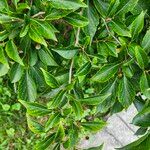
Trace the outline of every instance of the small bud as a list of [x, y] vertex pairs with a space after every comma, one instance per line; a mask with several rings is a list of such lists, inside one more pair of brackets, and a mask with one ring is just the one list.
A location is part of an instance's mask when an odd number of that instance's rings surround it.
[[39, 44], [38, 44], [34, 47], [38, 50], [41, 49], [41, 45]]
[[123, 74], [121, 73], [119, 73], [118, 76], [120, 78], [122, 78]]

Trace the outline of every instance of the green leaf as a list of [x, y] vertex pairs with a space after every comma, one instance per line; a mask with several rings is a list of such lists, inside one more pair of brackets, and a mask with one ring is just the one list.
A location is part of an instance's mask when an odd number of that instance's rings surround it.
[[57, 126], [60, 121], [60, 113], [54, 113], [56, 114], [51, 114], [51, 115], [45, 125], [45, 131], [48, 132], [52, 127]]
[[134, 74], [133, 69], [132, 70], [131, 66], [123, 66], [122, 69], [123, 72], [127, 77], [132, 78]]
[[55, 34], [55, 30], [52, 28], [50, 24], [45, 21], [43, 21], [32, 19], [31, 22], [37, 29], [40, 34], [45, 38], [47, 39], [51, 39], [55, 41], [57, 41]]
[[3, 41], [8, 37], [9, 33], [5, 30], [3, 31], [1, 31], [0, 34], [0, 41]]
[[100, 14], [102, 17], [106, 17], [106, 16], [108, 9], [108, 4], [105, 2], [101, 0], [95, 0], [93, 1], [95, 6], [97, 10]]
[[149, 150], [150, 148], [150, 143], [149, 145], [150, 137], [150, 133], [147, 133], [146, 135], [131, 143], [121, 148], [116, 148], [119, 150]]
[[139, 112], [144, 108], [145, 104], [144, 100], [140, 97], [142, 96], [136, 96], [134, 101], [134, 105], [138, 112]]
[[147, 73], [146, 75], [146, 72], [143, 72], [142, 76], [141, 74], [140, 83], [140, 88], [142, 92], [144, 95], [145, 96], [150, 99], [150, 81], [149, 83], [150, 79], [150, 77]]
[[125, 75], [121, 81], [120, 81], [118, 89], [118, 99], [121, 104], [126, 108], [128, 108], [130, 106], [133, 101], [135, 97], [135, 90], [132, 85], [130, 81], [126, 78], [126, 77]]
[[0, 0], [0, 11], [4, 11], [8, 10], [8, 4], [6, 0]]
[[13, 21], [13, 17], [3, 14], [0, 13], [0, 24], [9, 23], [12, 21]]
[[100, 121], [94, 122], [81, 122], [81, 126], [82, 126], [87, 130], [96, 132], [102, 129], [106, 126], [106, 122], [105, 122], [101, 120]]
[[9, 65], [4, 53], [4, 51], [2, 47], [0, 47], [0, 63], [7, 65], [8, 69], [9, 67]]
[[149, 127], [150, 125], [150, 106], [149, 106], [145, 108], [141, 111], [133, 118], [132, 123], [137, 126], [144, 127]]
[[142, 30], [144, 26], [144, 17], [146, 12], [144, 12], [142, 11], [135, 19], [131, 24], [130, 27], [130, 29], [133, 39], [135, 36], [139, 36], [138, 35]]
[[78, 134], [79, 131], [77, 127], [73, 125], [72, 124], [71, 129], [70, 128], [68, 134], [69, 132], [69, 138], [63, 145], [65, 149], [67, 149], [75, 147], [75, 146], [78, 141], [79, 137], [79, 132]]
[[121, 15], [133, 10], [134, 8], [137, 4], [139, 0], [121, 0], [120, 4], [118, 8], [119, 11], [114, 15], [116, 15], [120, 14]]
[[52, 88], [56, 88], [60, 86], [59, 85], [55, 77], [48, 72], [46, 71], [42, 68], [41, 68], [45, 81], [47, 84], [48, 85]]
[[33, 66], [37, 63], [38, 59], [37, 53], [36, 50], [33, 50], [29, 52], [29, 62], [30, 66]]
[[97, 72], [92, 78], [93, 81], [101, 82], [105, 82], [112, 78], [117, 72], [119, 68], [119, 64], [111, 63], [113, 64], [108, 64], [101, 67], [100, 71]]
[[0, 77], [6, 75], [8, 73], [9, 69], [7, 65], [5, 64], [0, 64]]
[[21, 100], [18, 101], [27, 109], [27, 113], [32, 116], [43, 116], [48, 114], [51, 113], [51, 110], [48, 109], [44, 106], [40, 104], [33, 102], [29, 102]]
[[36, 86], [34, 81], [31, 77], [27, 71], [22, 77], [19, 83], [18, 91], [18, 95], [20, 99], [24, 100], [35, 101], [35, 100], [37, 96]]
[[26, 9], [30, 10], [30, 6], [26, 3], [28, 2], [24, 3], [18, 3], [17, 8], [16, 9], [18, 13], [21, 13]]
[[72, 59], [77, 53], [79, 49], [78, 47], [68, 46], [70, 47], [59, 48], [55, 49], [51, 49], [54, 51], [64, 58], [67, 59]]
[[144, 128], [140, 127], [136, 132], [135, 135], [140, 136], [140, 135], [144, 135], [147, 131], [148, 128]]
[[16, 8], [17, 6], [17, 2], [18, 4], [19, 0], [12, 0], [12, 1], [15, 6]]
[[112, 115], [122, 111], [124, 108], [120, 102], [118, 101], [117, 100], [111, 109], [110, 114]]
[[35, 66], [36, 67], [30, 67], [30, 73], [32, 77], [35, 82], [35, 84], [38, 86], [36, 87], [42, 88], [40, 87], [45, 87], [46, 85], [45, 80], [44, 82], [44, 78], [42, 72], [39, 67]]
[[90, 72], [91, 68], [92, 67], [90, 62], [88, 62], [86, 63], [78, 69], [76, 74], [77, 76], [81, 76], [86, 75]]
[[20, 37], [22, 37], [26, 36], [29, 30], [29, 25], [25, 25], [21, 30], [20, 35]]
[[43, 126], [37, 122], [33, 120], [30, 116], [26, 114], [27, 119], [27, 123], [30, 130], [35, 133], [38, 134], [44, 133], [45, 132]]
[[9, 111], [10, 107], [11, 106], [7, 104], [3, 104], [2, 107], [4, 111]]
[[73, 26], [78, 27], [82, 27], [87, 26], [89, 22], [88, 21], [86, 18], [77, 13], [72, 13], [67, 16], [65, 18], [66, 21]]
[[118, 9], [117, 9], [120, 3], [120, 0], [111, 0], [111, 1], [110, 5], [108, 9], [108, 13], [107, 16], [113, 16], [116, 12]]
[[60, 122], [58, 129], [55, 136], [55, 140], [59, 142], [64, 138], [65, 134], [64, 128], [62, 122]]
[[113, 80], [115, 81], [110, 82], [102, 89], [100, 93], [103, 94], [113, 93], [101, 103], [97, 106], [97, 112], [103, 113], [107, 112], [109, 108], [113, 106], [116, 100], [117, 92], [117, 87], [118, 83], [117, 85], [117, 79]]
[[23, 68], [20, 64], [16, 63], [14, 64], [13, 65], [10, 70], [9, 74], [11, 82], [12, 83], [18, 82], [21, 78], [23, 73]]
[[90, 97], [81, 99], [78, 99], [79, 102], [80, 100], [80, 102], [85, 104], [88, 105], [97, 105], [101, 103], [108, 98], [111, 94], [112, 93], [108, 93], [104, 94], [101, 94], [97, 96]]
[[94, 36], [97, 30], [97, 29], [99, 22], [99, 16], [95, 8], [90, 4], [90, 0], [87, 0], [87, 4], [88, 6], [83, 12], [84, 15], [87, 19], [88, 17], [89, 23], [85, 28], [84, 26], [84, 31], [87, 36], [90, 36], [90, 42], [92, 42]]
[[73, 9], [79, 9], [81, 7], [87, 7], [85, 3], [84, 5], [83, 1], [82, 3], [81, 0], [73, 0], [75, 1], [69, 0], [62, 0], [64, 1], [56, 0], [48, 0], [53, 7], [59, 9], [70, 9], [68, 10]]
[[6, 44], [6, 45], [5, 49], [8, 56], [12, 59], [17, 62], [21, 65], [24, 66], [23, 62], [19, 55], [17, 47], [13, 41], [14, 40], [9, 40]]
[[45, 46], [46, 47], [47, 47], [47, 43], [46, 42], [39, 32], [34, 26], [30, 26], [29, 32], [29, 36], [32, 40]]
[[11, 110], [13, 110], [17, 111], [21, 110], [21, 104], [20, 103], [16, 103], [12, 105], [11, 106]]
[[13, 4], [16, 6], [18, 5], [16, 4], [20, 1], [18, 0], [12, 0]]
[[70, 103], [74, 111], [77, 118], [77, 119], [81, 119], [81, 118], [83, 114], [83, 110], [82, 106], [80, 102], [74, 99], [75, 100], [70, 101]]
[[140, 46], [136, 46], [135, 49], [135, 56], [137, 61], [140, 68], [144, 70], [145, 66], [146, 68], [148, 64], [148, 58], [146, 52], [145, 54], [145, 50], [144, 52], [143, 50]]
[[49, 50], [47, 49], [40, 49], [38, 52], [38, 54], [40, 59], [45, 65], [50, 66], [58, 66], [58, 65], [55, 61], [53, 56]]
[[131, 37], [131, 35], [130, 30], [125, 26], [126, 25], [120, 22], [115, 20], [116, 21], [111, 21], [109, 24], [114, 32], [121, 36], [130, 37]]
[[53, 134], [55, 133], [51, 134], [45, 138], [45, 139], [40, 141], [40, 142], [35, 145], [35, 150], [44, 150], [50, 145], [51, 145], [55, 138], [55, 134]]
[[147, 31], [142, 41], [142, 46], [144, 50], [150, 52], [150, 37], [149, 39], [150, 35], [150, 29], [148, 30]]
[[45, 18], [47, 20], [55, 20], [60, 19], [66, 16], [74, 10], [66, 10], [56, 9], [52, 9], [49, 13]]
[[106, 54], [108, 51], [109, 55], [116, 57], [118, 57], [117, 49], [117, 45], [115, 43], [111, 42], [105, 42], [105, 43], [107, 47], [107, 51]]
[[50, 106], [50, 108], [57, 108], [61, 103], [65, 97], [65, 92], [67, 91], [64, 90], [62, 90], [54, 97]]

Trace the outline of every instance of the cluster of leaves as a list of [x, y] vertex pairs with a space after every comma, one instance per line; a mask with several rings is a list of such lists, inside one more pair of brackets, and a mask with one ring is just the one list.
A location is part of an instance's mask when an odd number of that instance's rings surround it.
[[[139, 113], [133, 120], [133, 124], [141, 127], [140, 132], [144, 130], [147, 134], [139, 141], [134, 146], [140, 145], [143, 141], [149, 143], [149, 135], [148, 128], [150, 125], [150, 107], [149, 103], [150, 95], [150, 63], [149, 59], [150, 47], [149, 11], [147, 7], [147, 2], [138, 0], [57, 0], [0, 0], [0, 76], [8, 75], [10, 84], [13, 84], [18, 94], [19, 102], [23, 104], [27, 110], [26, 114], [28, 126], [32, 132], [41, 135], [42, 140], [36, 144], [35, 149], [46, 149], [49, 145], [56, 149], [63, 147], [67, 149], [74, 148], [81, 136], [88, 132], [96, 132], [105, 127], [106, 123], [103, 118], [107, 114], [113, 114], [128, 108], [133, 102], [138, 105]], [[140, 98], [144, 94], [145, 100]], [[127, 150], [133, 148], [123, 148]], [[149, 144], [146, 145], [149, 150]]]
[[[9, 89], [11, 88], [13, 89], [8, 83], [6, 78], [0, 78], [0, 123], [1, 121], [0, 128], [0, 149], [29, 149], [33, 147], [35, 139], [33, 134], [29, 131], [28, 130], [27, 126], [23, 123], [27, 120], [23, 117], [25, 113], [23, 108], [22, 110], [21, 108], [21, 104], [17, 101], [16, 94], [14, 94], [13, 90]], [[17, 123], [17, 127], [16, 125]]]

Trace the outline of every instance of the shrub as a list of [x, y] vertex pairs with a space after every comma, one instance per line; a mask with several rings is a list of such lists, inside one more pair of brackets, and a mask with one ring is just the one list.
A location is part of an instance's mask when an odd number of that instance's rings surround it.
[[[106, 122], [104, 118], [107, 114], [111, 115], [126, 109], [134, 102], [139, 112], [133, 120], [133, 124], [137, 125], [145, 136], [138, 141], [122, 149], [134, 149], [136, 146], [146, 150], [150, 148], [148, 142], [150, 137], [147, 130], [150, 124], [150, 108], [149, 104], [150, 94], [150, 69], [149, 62], [150, 43], [149, 16], [150, 14], [147, 1], [135, 0], [66, 0], [11, 0], [0, 0], [0, 76], [8, 76], [7, 82], [15, 86], [14, 90], [17, 91], [18, 101], [27, 109], [26, 116], [29, 129], [41, 137], [41, 141], [36, 144], [35, 149], [45, 149], [49, 146], [54, 146], [53, 149], [59, 149], [63, 147], [67, 149], [75, 148], [78, 141], [82, 136], [92, 132], [96, 132], [106, 126]], [[145, 100], [141, 99], [144, 94]]]

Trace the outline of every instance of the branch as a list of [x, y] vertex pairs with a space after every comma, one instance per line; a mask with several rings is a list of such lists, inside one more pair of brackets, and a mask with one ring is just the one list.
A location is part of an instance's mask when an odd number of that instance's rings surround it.
[[42, 15], [46, 13], [44, 12], [38, 12], [38, 13], [32, 16], [32, 18], [34, 18]]
[[101, 19], [103, 20], [105, 27], [106, 25], [106, 29], [109, 34], [110, 35], [114, 38], [117, 43], [121, 45], [120, 41], [113, 35], [109, 29], [109, 28], [104, 18]]
[[[74, 58], [72, 58], [69, 71], [69, 79], [68, 83], [71, 84], [72, 76], [73, 68], [74, 62]], [[76, 35], [75, 45], [76, 47], [79, 43], [79, 38], [80, 32], [80, 28], [78, 28]]]

